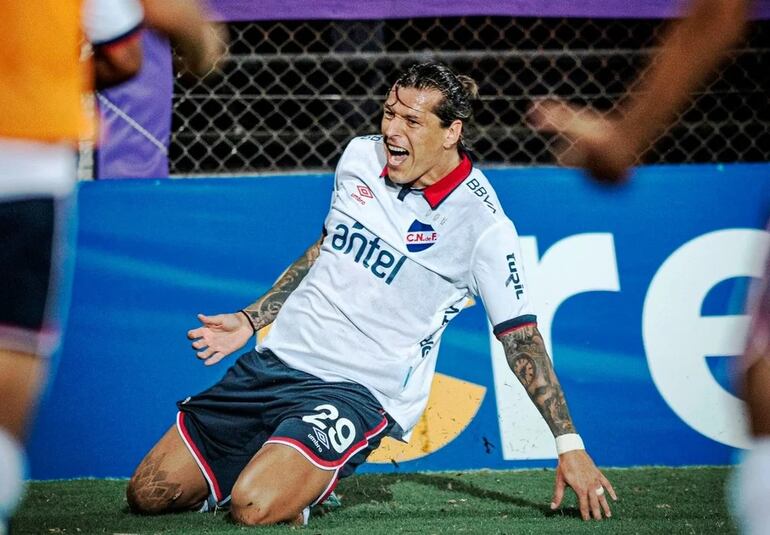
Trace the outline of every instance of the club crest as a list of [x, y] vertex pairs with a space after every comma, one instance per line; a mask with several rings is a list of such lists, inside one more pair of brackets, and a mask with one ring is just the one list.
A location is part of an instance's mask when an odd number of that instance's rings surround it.
[[415, 220], [411, 225], [408, 230], [405, 237], [405, 241], [408, 251], [413, 252], [420, 252], [434, 245], [438, 239], [438, 234], [431, 225]]

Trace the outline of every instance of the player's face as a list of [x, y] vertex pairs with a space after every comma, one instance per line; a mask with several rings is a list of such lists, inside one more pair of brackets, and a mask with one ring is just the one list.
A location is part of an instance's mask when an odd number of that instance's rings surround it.
[[456, 150], [458, 125], [454, 124], [447, 128], [443, 128], [439, 118], [433, 111], [442, 99], [442, 94], [436, 89], [419, 89], [404, 87], [393, 87], [386, 100], [381, 126], [381, 131], [384, 138], [388, 175], [393, 182], [400, 184], [414, 183], [417, 187], [426, 186], [442, 178], [458, 163], [459, 158]]

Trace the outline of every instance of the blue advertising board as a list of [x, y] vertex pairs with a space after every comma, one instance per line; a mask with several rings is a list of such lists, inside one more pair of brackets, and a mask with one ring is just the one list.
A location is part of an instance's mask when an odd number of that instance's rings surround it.
[[[747, 325], [744, 302], [750, 279], [759, 276], [770, 239], [764, 228], [770, 209], [770, 165], [723, 165], [661, 166], [641, 168], [627, 185], [611, 189], [590, 183], [579, 172], [560, 169], [493, 169], [486, 171], [506, 212], [516, 223], [522, 242], [525, 269], [537, 303], [539, 327], [545, 337], [577, 427], [596, 463], [604, 466], [729, 464], [736, 450], [747, 445], [742, 404], [729, 377], [736, 356], [741, 352]], [[32, 478], [127, 477], [152, 445], [174, 421], [176, 402], [220, 379], [229, 363], [205, 368], [195, 357], [185, 333], [197, 324], [196, 313], [233, 312], [255, 301], [319, 234], [330, 201], [331, 174], [256, 178], [94, 182], [81, 184], [78, 194], [78, 238], [68, 325], [50, 387], [41, 407], [30, 447]], [[430, 404], [409, 445], [386, 442], [363, 471], [400, 471], [553, 466], [555, 455], [552, 437], [506, 364], [499, 343], [492, 337], [481, 303], [470, 302], [444, 333]]]

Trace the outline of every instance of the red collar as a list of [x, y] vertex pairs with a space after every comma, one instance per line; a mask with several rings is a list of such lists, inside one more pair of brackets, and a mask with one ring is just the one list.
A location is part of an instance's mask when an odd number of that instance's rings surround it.
[[[422, 190], [424, 197], [432, 209], [436, 209], [469, 175], [472, 170], [472, 163], [466, 154], [463, 153], [460, 164], [444, 177]], [[383, 170], [380, 177], [388, 177], [387, 165]]]

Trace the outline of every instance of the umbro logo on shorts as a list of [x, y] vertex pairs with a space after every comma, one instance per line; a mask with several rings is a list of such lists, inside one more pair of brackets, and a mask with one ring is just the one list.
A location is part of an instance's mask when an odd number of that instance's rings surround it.
[[319, 442], [326, 448], [328, 449], [329, 447], [329, 441], [327, 435], [322, 431], [316, 428], [313, 428], [314, 433]]

